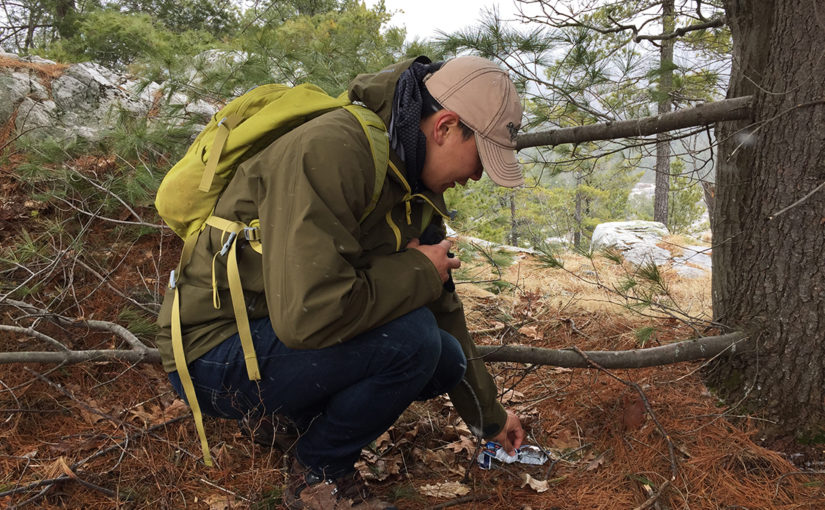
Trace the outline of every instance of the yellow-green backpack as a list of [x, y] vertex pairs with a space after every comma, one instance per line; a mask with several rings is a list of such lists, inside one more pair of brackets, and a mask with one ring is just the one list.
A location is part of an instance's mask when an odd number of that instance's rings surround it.
[[188, 370], [182, 339], [178, 279], [191, 257], [199, 234], [207, 226], [221, 230], [226, 241], [220, 255], [227, 255], [227, 274], [232, 302], [249, 378], [259, 381], [260, 375], [252, 341], [236, 256], [236, 243], [243, 238], [260, 254], [261, 248], [257, 218], [246, 224], [217, 217], [212, 214], [220, 196], [234, 175], [238, 165], [289, 131], [315, 117], [338, 108], [345, 108], [358, 120], [367, 136], [375, 165], [375, 179], [373, 195], [361, 221], [372, 211], [377, 203], [386, 175], [389, 159], [389, 144], [385, 125], [378, 115], [367, 108], [350, 103], [345, 94], [334, 99], [317, 86], [305, 84], [292, 87], [279, 84], [269, 84], [257, 87], [233, 100], [217, 113], [197, 137], [183, 158], [174, 165], [163, 179], [156, 196], [155, 205], [161, 217], [184, 241], [180, 262], [170, 277], [169, 287], [174, 293], [171, 322], [172, 343], [176, 367], [199, 434], [205, 463], [211, 466], [212, 462], [203, 426], [202, 417]]

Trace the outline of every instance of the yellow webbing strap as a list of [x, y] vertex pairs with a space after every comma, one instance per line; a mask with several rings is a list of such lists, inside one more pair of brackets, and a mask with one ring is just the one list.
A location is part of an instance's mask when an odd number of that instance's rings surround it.
[[410, 201], [412, 197], [411, 193], [412, 191], [411, 187], [402, 173], [390, 160], [389, 166], [400, 180], [405, 189], [405, 194], [402, 199], [405, 205], [406, 219], [408, 225], [411, 224], [411, 210]]
[[343, 107], [348, 111], [358, 120], [367, 137], [375, 168], [373, 192], [371, 199], [359, 220], [361, 223], [373, 211], [379, 200], [386, 174], [386, 168], [389, 161], [389, 143], [385, 125], [378, 115], [366, 108], [361, 106], [351, 104]]
[[188, 370], [183, 347], [180, 314], [179, 290], [176, 286], [174, 293], [171, 322], [172, 344], [175, 363], [180, 380], [195, 421], [196, 429], [200, 439], [204, 462], [210, 468], [213, 464], [203, 424], [203, 417], [197, 399], [191, 377]]
[[[417, 193], [409, 197], [412, 198], [417, 197], [422, 199], [426, 202], [431, 206], [433, 211], [437, 212], [444, 220], [450, 220], [450, 216], [443, 212], [425, 195]], [[424, 225], [428, 224], [432, 216], [432, 211], [428, 210], [425, 214], [426, 222]]]
[[[252, 338], [240, 276], [236, 250], [238, 234], [242, 234], [247, 225], [241, 222], [231, 221], [211, 215], [205, 223], [226, 233], [230, 234], [230, 238], [221, 253], [227, 255], [227, 276], [233, 308], [246, 364], [249, 380], [261, 380], [260, 373]], [[228, 247], [228, 253], [224, 252]]]
[[231, 131], [239, 124], [242, 119], [240, 115], [233, 114], [223, 118], [218, 125], [218, 129], [209, 152], [208, 159], [206, 163], [200, 184], [198, 189], [203, 192], [207, 192], [211, 189], [212, 181], [213, 181], [222, 151]]
[[386, 221], [392, 230], [395, 236], [396, 240], [396, 250], [401, 250], [401, 233], [398, 227], [394, 222], [391, 215], [392, 210], [388, 210], [385, 216]]

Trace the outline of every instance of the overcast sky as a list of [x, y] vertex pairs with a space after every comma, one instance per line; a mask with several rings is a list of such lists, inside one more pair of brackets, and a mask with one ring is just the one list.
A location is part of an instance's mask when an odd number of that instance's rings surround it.
[[[512, 18], [514, 10], [514, 0], [385, 0], [385, 4], [389, 12], [400, 11], [395, 13], [390, 23], [394, 26], [404, 25], [407, 30], [407, 39], [412, 41], [415, 37], [422, 39], [435, 37], [437, 31], [451, 32], [477, 24], [485, 8], [498, 6], [501, 18]], [[378, 0], [367, 0], [367, 5], [374, 5]]]

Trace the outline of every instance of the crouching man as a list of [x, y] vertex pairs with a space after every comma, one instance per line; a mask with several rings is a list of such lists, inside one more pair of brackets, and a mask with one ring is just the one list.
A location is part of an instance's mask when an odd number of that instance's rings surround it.
[[501, 443], [509, 452], [520, 446], [524, 435], [519, 419], [496, 400], [497, 387], [477, 354], [466, 325], [462, 306], [452, 286], [450, 271], [460, 266], [444, 236], [444, 190], [480, 178], [484, 170], [496, 184], [511, 187], [523, 183], [514, 150], [522, 113], [519, 96], [507, 74], [487, 59], [466, 56], [437, 64], [424, 57], [399, 63], [374, 74], [360, 75], [349, 86], [349, 98], [375, 112], [387, 126], [390, 143], [389, 166], [380, 193], [374, 193], [377, 172], [370, 140], [356, 117], [341, 108], [319, 115], [284, 134], [241, 165], [216, 205], [214, 216], [245, 223], [259, 218], [260, 251], [238, 241], [236, 258], [261, 379], [250, 380], [229, 289], [224, 232], [208, 226], [200, 236], [183, 273], [177, 277], [178, 304], [167, 294], [159, 320], [158, 343], [171, 383], [182, 397], [186, 391], [173, 357], [172, 324], [179, 317], [185, 366], [202, 413], [242, 421], [258, 438], [267, 431], [282, 439], [298, 434], [293, 444], [286, 445], [293, 458], [285, 499], [289, 508], [394, 508], [370, 496], [353, 469], [362, 448], [386, 431], [411, 403], [448, 392], [459, 414], [478, 435]]

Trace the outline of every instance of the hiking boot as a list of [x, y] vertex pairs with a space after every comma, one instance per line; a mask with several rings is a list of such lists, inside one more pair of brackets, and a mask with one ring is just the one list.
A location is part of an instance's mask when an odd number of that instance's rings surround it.
[[345, 509], [362, 510], [398, 510], [391, 504], [380, 500], [373, 496], [358, 473], [354, 472], [335, 479], [329, 479], [314, 473], [302, 465], [297, 459], [293, 459], [284, 496], [284, 502], [289, 510], [341, 510]]
[[284, 452], [288, 451], [292, 448], [299, 438], [300, 432], [294, 422], [288, 418], [278, 414], [264, 415], [248, 415], [238, 421], [239, 427], [242, 434], [260, 445], [272, 448], [277, 448]]

